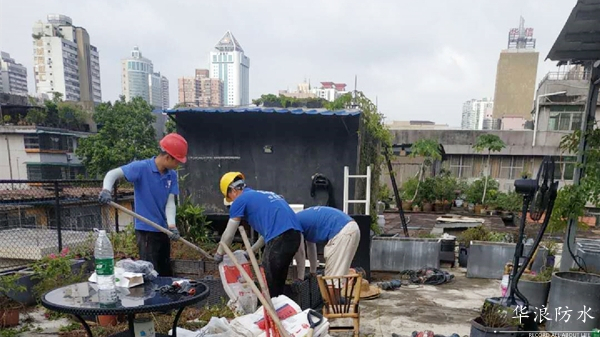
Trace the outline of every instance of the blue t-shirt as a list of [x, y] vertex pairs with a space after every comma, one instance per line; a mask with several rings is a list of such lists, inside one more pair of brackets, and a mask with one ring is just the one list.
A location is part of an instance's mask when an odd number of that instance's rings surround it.
[[302, 231], [301, 227], [295, 213], [284, 199], [280, 196], [272, 192], [249, 189], [245, 187], [241, 194], [233, 202], [230, 208], [230, 218], [244, 218], [254, 230], [264, 237], [265, 243], [267, 243], [274, 238], [291, 229]]
[[[177, 173], [173, 170], [168, 170], [165, 174], [161, 174], [155, 163], [155, 157], [150, 159], [135, 161], [121, 167], [124, 173], [126, 180], [134, 184], [134, 194], [135, 212], [156, 223], [166, 228], [168, 227], [167, 223], [165, 210], [169, 194], [179, 195]], [[158, 232], [159, 231], [142, 221], [135, 219], [135, 230]]]
[[297, 216], [303, 229], [303, 234], [306, 241], [316, 243], [327, 242], [340, 232], [344, 226], [354, 220], [348, 215], [339, 209], [323, 206], [314, 206], [298, 212]]

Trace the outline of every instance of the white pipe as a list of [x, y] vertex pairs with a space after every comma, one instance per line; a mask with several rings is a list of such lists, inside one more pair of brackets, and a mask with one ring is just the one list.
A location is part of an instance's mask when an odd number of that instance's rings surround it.
[[349, 167], [345, 165], [344, 170], [344, 181], [343, 200], [343, 209], [344, 213], [348, 213], [348, 185], [349, 177], [348, 179], [349, 173]]
[[539, 114], [539, 101], [541, 97], [554, 96], [552, 95], [564, 94], [567, 92], [565, 91], [559, 91], [561, 92], [557, 92], [545, 94], [541, 94], [537, 96], [536, 103], [536, 108], [534, 122], [534, 131], [533, 136], [532, 147], [534, 147], [536, 143], [537, 131], [538, 120]]
[[366, 200], [365, 209], [366, 215], [370, 215], [370, 209], [371, 189], [371, 167], [367, 165], [367, 173], [366, 178], [367, 182], [366, 183]]

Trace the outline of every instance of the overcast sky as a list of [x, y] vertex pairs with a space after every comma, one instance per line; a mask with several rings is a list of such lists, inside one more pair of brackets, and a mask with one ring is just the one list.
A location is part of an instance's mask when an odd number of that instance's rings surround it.
[[533, 27], [540, 57], [538, 80], [555, 68], [555, 63], [544, 60], [577, 0], [440, 0], [418, 1], [398, 0], [380, 1], [320, 0], [288, 1], [266, 0], [192, 1], [162, 0], [77, 1], [69, 0], [0, 0], [0, 48], [28, 68], [29, 92], [34, 92], [32, 44], [32, 24], [38, 20], [46, 21], [46, 14], [55, 13], [71, 16], [74, 25], [86, 28], [93, 44], [99, 49], [103, 101], [114, 101], [120, 94], [120, 60], [128, 56], [134, 45], [138, 45], [144, 55], [153, 61], [155, 71], [159, 71], [170, 80], [170, 105], [177, 104], [177, 77], [194, 75], [194, 68], [208, 68], [208, 54], [227, 30], [231, 30], [250, 59], [250, 98], [284, 89], [293, 89], [307, 77], [313, 85], [326, 81], [347, 83], [350, 90], [354, 88], [354, 76], [358, 75], [358, 88], [374, 101], [377, 97], [380, 109], [388, 120], [428, 120], [460, 127], [462, 102], [474, 98], [493, 97], [497, 62], [500, 51], [506, 47], [509, 28], [518, 27], [520, 14], [524, 17], [526, 27]]

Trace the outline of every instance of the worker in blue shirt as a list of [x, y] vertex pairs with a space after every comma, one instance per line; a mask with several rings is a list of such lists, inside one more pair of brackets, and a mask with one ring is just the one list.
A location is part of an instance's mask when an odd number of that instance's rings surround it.
[[[282, 197], [272, 192], [266, 191], [254, 190], [246, 186], [243, 173], [238, 172], [228, 172], [221, 178], [220, 189], [227, 202], [232, 202], [229, 213], [229, 221], [220, 241], [229, 247], [243, 218], [248, 224], [264, 238], [265, 248], [262, 261], [268, 288], [271, 297], [276, 297], [283, 294], [289, 267], [301, 243], [301, 233], [302, 229], [294, 211]], [[220, 246], [213, 258], [220, 263], [223, 259], [224, 251]], [[251, 249], [255, 251], [261, 247], [262, 243], [256, 242]]]
[[310, 272], [315, 274], [317, 266], [317, 256], [316, 243], [327, 243], [324, 248], [325, 267], [324, 276], [343, 276], [349, 274], [350, 266], [358, 247], [360, 239], [360, 232], [358, 224], [347, 214], [335, 208], [324, 206], [316, 206], [302, 210], [297, 213], [297, 217], [302, 227], [304, 239], [306, 240], [307, 254], [310, 264]]
[[103, 189], [99, 196], [100, 203], [107, 203], [112, 200], [111, 191], [116, 180], [122, 178], [134, 184], [134, 204], [136, 213], [168, 229], [174, 234], [170, 237], [142, 221], [135, 219], [135, 232], [140, 259], [152, 263], [159, 276], [173, 277], [170, 261], [170, 239], [176, 240], [180, 238], [176, 223], [176, 213], [175, 198], [179, 193], [177, 174], [175, 170], [181, 164], [187, 161], [188, 142], [181, 136], [173, 132], [165, 136], [160, 142], [161, 151], [159, 155], [148, 159], [135, 161], [110, 171], [106, 175], [103, 182]]

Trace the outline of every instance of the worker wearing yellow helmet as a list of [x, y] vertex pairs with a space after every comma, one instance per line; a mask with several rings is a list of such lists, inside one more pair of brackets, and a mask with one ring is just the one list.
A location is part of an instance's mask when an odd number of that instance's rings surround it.
[[[276, 297], [283, 294], [288, 269], [300, 245], [302, 228], [294, 212], [289, 205], [280, 195], [267, 191], [254, 190], [246, 186], [244, 175], [240, 172], [228, 172], [220, 179], [220, 189], [225, 198], [225, 202], [231, 202], [227, 227], [222, 236], [221, 240], [225, 245], [230, 245], [242, 219], [246, 220], [252, 228], [264, 238], [265, 248], [262, 262], [269, 291], [271, 297]], [[222, 262], [224, 251], [219, 247], [214, 257], [216, 262]], [[261, 247], [256, 243], [252, 249], [256, 251]]]

